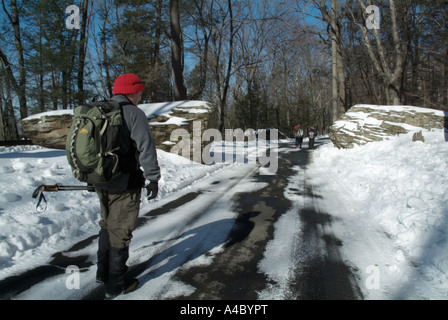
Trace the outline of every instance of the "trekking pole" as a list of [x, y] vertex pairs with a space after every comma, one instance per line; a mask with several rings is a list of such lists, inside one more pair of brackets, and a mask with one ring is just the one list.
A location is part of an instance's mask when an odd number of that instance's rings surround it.
[[[85, 186], [70, 186], [55, 184], [57, 185], [42, 185], [36, 188], [36, 189], [33, 193], [32, 197], [35, 198], [39, 197], [38, 204], [37, 202], [36, 209], [38, 212], [42, 212], [46, 211], [47, 207], [47, 201], [44, 195], [44, 191], [46, 192], [50, 192], [67, 191], [84, 190], [92, 192], [95, 190], [93, 186], [89, 185]], [[45, 204], [45, 207], [39, 211], [40, 205], [42, 201], [43, 200]], [[40, 197], [39, 195], [40, 192]]]

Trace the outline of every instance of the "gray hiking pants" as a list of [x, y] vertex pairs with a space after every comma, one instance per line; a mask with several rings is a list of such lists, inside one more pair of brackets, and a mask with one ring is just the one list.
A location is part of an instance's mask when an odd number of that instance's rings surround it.
[[101, 228], [107, 230], [109, 235], [109, 242], [111, 247], [119, 249], [128, 247], [132, 237], [132, 233], [136, 226], [139, 212], [141, 192], [141, 188], [121, 192], [111, 191], [100, 189], [95, 189], [100, 199], [101, 211], [101, 217], [102, 219], [99, 224]]

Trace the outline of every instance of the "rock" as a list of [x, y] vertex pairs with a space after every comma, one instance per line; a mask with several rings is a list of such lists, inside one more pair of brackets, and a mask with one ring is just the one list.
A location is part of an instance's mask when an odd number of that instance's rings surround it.
[[341, 119], [335, 122], [330, 128], [330, 138], [335, 146], [339, 148], [351, 148], [355, 145], [362, 145], [370, 142], [383, 140], [395, 135], [411, 132], [415, 132], [434, 129], [443, 129], [445, 120], [443, 111], [433, 109], [407, 106], [387, 106], [365, 105], [355, 105], [344, 114]]
[[65, 145], [68, 129], [70, 126], [73, 116], [72, 112], [68, 111], [63, 112], [51, 112], [29, 117], [21, 121], [21, 127], [22, 133], [26, 138], [30, 139], [33, 143], [44, 147], [56, 149], [65, 149]]
[[[173, 146], [176, 145], [178, 136], [173, 134], [174, 141], [171, 141], [171, 136], [176, 129], [180, 129], [189, 134], [191, 139], [193, 138], [193, 129], [200, 130], [202, 134], [208, 127], [209, 118], [212, 107], [209, 103], [202, 101], [182, 101], [178, 102], [174, 102], [147, 104], [137, 106], [144, 111], [146, 115], [158, 149], [170, 152]], [[43, 113], [26, 118], [21, 121], [21, 127], [23, 135], [34, 143], [43, 147], [55, 149], [65, 149], [65, 144], [68, 130], [70, 126], [73, 116], [73, 110], [63, 110], [59, 111], [52, 111]], [[192, 155], [184, 155], [188, 158], [193, 160]], [[192, 146], [190, 151], [193, 152]]]
[[[150, 119], [149, 122], [156, 144], [157, 148], [168, 152], [172, 152], [174, 146], [178, 144], [182, 139], [181, 134], [188, 135], [190, 143], [190, 154], [179, 154], [190, 160], [195, 160], [193, 153], [193, 141], [194, 133], [200, 138], [204, 132], [208, 127], [210, 114], [212, 107], [207, 103], [201, 101], [197, 101], [175, 107], [168, 112], [157, 115]], [[205, 148], [205, 143], [201, 140], [201, 150]]]
[[418, 141], [425, 142], [425, 140], [423, 136], [422, 131], [420, 131], [413, 134], [413, 136], [412, 141], [414, 142]]

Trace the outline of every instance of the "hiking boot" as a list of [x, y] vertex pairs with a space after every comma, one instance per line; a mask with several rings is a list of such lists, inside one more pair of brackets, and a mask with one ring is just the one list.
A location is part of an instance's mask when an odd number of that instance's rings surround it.
[[106, 292], [105, 297], [106, 300], [111, 300], [117, 297], [118, 295], [123, 294], [127, 294], [134, 291], [138, 288], [139, 283], [138, 279], [131, 279], [127, 280], [124, 280], [123, 290], [120, 292]]
[[127, 294], [134, 291], [138, 288], [139, 283], [138, 279], [133, 278], [135, 279], [125, 280], [124, 281], [124, 287], [123, 294]]
[[126, 264], [129, 255], [128, 248], [110, 248], [109, 263], [109, 274], [107, 283], [106, 288], [106, 299], [112, 299], [119, 295], [123, 293], [128, 293], [135, 290], [138, 286], [138, 279], [126, 279], [126, 275], [128, 268]]

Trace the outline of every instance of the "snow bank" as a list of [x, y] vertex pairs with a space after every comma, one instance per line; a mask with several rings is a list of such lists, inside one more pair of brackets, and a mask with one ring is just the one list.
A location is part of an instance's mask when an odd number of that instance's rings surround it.
[[202, 101], [198, 101], [192, 100], [194, 101], [186, 101], [166, 102], [158, 103], [142, 104], [137, 107], [143, 110], [147, 117], [149, 119], [159, 115], [163, 115], [169, 117], [173, 110], [180, 108], [185, 112], [194, 113], [206, 113], [210, 111], [211, 107], [207, 102]]
[[[169, 102], [157, 103], [141, 104], [137, 106], [146, 114], [148, 119], [158, 115], [164, 115], [169, 116], [173, 109], [180, 108], [185, 112], [198, 113], [205, 113], [209, 111], [210, 107], [209, 103], [202, 101], [183, 101]], [[45, 116], [59, 116], [67, 114], [73, 114], [73, 109], [66, 110], [60, 110], [48, 111], [30, 116], [23, 120], [37, 119]]]
[[[447, 239], [448, 221], [448, 146], [444, 139], [443, 130], [424, 131], [425, 142], [412, 142], [412, 133], [396, 136], [387, 141], [375, 142], [349, 149], [338, 149], [329, 144], [325, 145], [315, 152], [308, 174], [313, 183], [320, 186], [323, 197], [334, 214], [339, 214], [346, 222], [359, 227], [358, 235], [353, 237], [355, 242], [370, 237], [372, 248], [365, 248], [371, 255], [368, 260], [373, 264], [382, 267], [382, 276], [395, 282], [396, 288], [383, 289], [381, 294], [366, 291], [368, 296], [387, 298], [415, 298], [446, 299], [448, 295], [448, 243]], [[374, 246], [383, 241], [386, 237], [391, 248], [382, 248], [383, 253], [373, 258]], [[347, 238], [346, 253], [356, 261], [353, 249], [355, 245]], [[361, 265], [357, 266], [362, 274], [366, 267], [358, 256]], [[364, 252], [363, 257], [369, 255]], [[398, 293], [399, 288], [403, 289]]]

